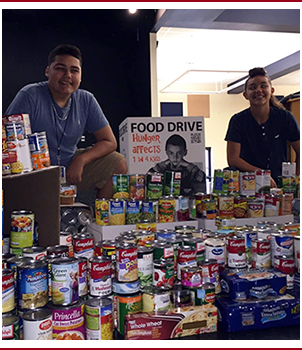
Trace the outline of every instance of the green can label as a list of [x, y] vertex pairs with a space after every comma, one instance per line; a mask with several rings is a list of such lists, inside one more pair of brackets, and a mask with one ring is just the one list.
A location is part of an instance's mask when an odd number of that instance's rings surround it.
[[178, 196], [180, 195], [181, 181], [181, 172], [168, 171], [166, 172], [165, 173], [165, 189], [164, 194], [167, 195]]
[[147, 191], [146, 195], [147, 199], [159, 199], [163, 194], [163, 175], [159, 173], [148, 173], [147, 176]]
[[34, 221], [34, 214], [29, 212], [24, 212], [20, 211], [19, 213], [16, 212], [11, 214], [11, 240], [10, 244], [11, 248], [16, 248], [21, 249], [25, 247], [31, 247], [33, 244]]
[[114, 174], [113, 177], [113, 198], [123, 198], [128, 199], [129, 197], [129, 179], [128, 175], [124, 174]]
[[124, 324], [125, 316], [131, 314], [138, 313], [142, 311], [142, 295], [141, 293], [130, 296], [117, 295], [117, 328], [119, 333], [123, 335], [124, 335]]

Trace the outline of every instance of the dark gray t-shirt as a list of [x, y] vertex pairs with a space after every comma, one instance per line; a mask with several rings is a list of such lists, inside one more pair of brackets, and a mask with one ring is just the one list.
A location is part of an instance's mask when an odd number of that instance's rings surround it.
[[71, 104], [69, 116], [66, 120], [62, 121], [56, 116], [52, 106], [54, 106], [60, 118], [66, 115], [68, 107], [62, 108], [52, 100], [47, 81], [27, 85], [19, 91], [6, 111], [6, 115], [21, 113], [28, 113], [30, 118], [32, 133], [37, 132], [46, 131], [47, 138], [51, 161], [51, 165], [57, 165], [57, 152], [59, 144], [61, 151], [61, 165], [68, 167], [76, 151], [78, 142], [85, 131], [93, 133], [109, 124], [100, 106], [94, 96], [90, 92], [80, 89], [72, 94]]

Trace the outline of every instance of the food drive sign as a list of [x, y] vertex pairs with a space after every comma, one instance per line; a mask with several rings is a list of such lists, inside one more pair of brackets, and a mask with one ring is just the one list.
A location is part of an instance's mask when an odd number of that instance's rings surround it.
[[168, 160], [165, 148], [167, 139], [171, 136], [175, 134], [179, 135], [185, 140], [187, 148], [187, 155], [183, 156], [187, 162], [191, 162], [196, 164], [204, 171], [205, 144], [204, 137], [204, 117], [164, 117], [160, 118], [144, 117], [129, 117], [122, 122], [119, 127], [119, 132], [120, 152], [127, 158], [128, 170], [129, 174], [138, 173], [144, 174], [153, 166], [157, 163]]

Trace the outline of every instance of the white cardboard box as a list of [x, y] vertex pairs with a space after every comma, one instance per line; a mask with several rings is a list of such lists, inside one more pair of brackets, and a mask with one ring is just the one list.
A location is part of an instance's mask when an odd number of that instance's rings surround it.
[[[274, 222], [278, 224], [284, 223], [293, 222], [293, 215], [284, 215], [282, 216], [269, 217], [253, 218], [248, 218], [236, 219], [236, 226], [252, 225], [256, 226], [258, 221], [267, 221]], [[211, 220], [201, 219], [197, 219], [198, 221], [198, 228], [204, 229], [208, 229], [213, 231], [217, 230], [217, 228], [215, 224], [215, 219]]]
[[[87, 228], [88, 232], [93, 233], [96, 242], [103, 240], [113, 239], [118, 236], [122, 232], [131, 230], [136, 229], [136, 225], [125, 225], [119, 226], [121, 225], [111, 226], [101, 226], [96, 224], [95, 220], [91, 220], [88, 224]], [[177, 226], [184, 225], [193, 226], [198, 229], [198, 223], [196, 219], [191, 221], [182, 221], [166, 223], [157, 223], [157, 229], [163, 229], [167, 228], [169, 229], [173, 229]]]
[[165, 149], [166, 140], [174, 134], [179, 135], [185, 139], [187, 147], [187, 154], [184, 159], [197, 165], [201, 170], [205, 171], [205, 148], [204, 121], [204, 117], [165, 117], [161, 118], [143, 117], [128, 117], [119, 125], [119, 139], [120, 151], [127, 159], [128, 170], [129, 174], [144, 174], [157, 163], [167, 160]]

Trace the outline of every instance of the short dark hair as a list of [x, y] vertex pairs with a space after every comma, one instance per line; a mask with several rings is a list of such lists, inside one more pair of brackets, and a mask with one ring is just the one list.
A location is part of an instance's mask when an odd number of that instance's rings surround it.
[[186, 140], [182, 137], [180, 135], [174, 134], [168, 138], [166, 142], [165, 149], [167, 149], [167, 146], [170, 144], [182, 147], [185, 151], [187, 149], [186, 142]]
[[79, 59], [81, 67], [82, 65], [82, 55], [80, 49], [73, 45], [67, 44], [61, 44], [53, 49], [50, 53], [48, 57], [48, 63], [49, 67], [55, 60], [55, 57], [58, 55], [69, 55]]

